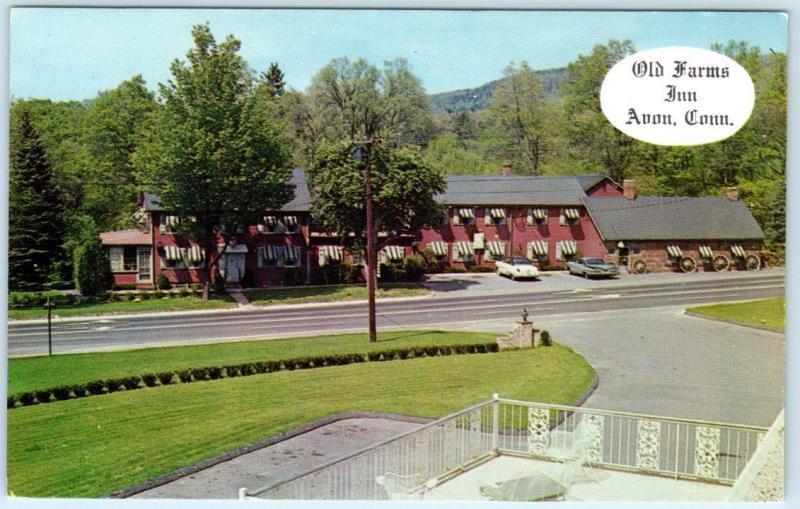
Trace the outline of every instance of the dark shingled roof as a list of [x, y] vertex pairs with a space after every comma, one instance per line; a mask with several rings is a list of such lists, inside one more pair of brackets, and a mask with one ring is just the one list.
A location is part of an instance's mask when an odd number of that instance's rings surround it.
[[583, 175], [575, 176], [584, 191], [588, 191], [600, 183], [607, 178], [605, 175], [598, 174], [594, 175]]
[[596, 198], [587, 197], [583, 199], [587, 210], [604, 240], [729, 240], [764, 239], [763, 232], [744, 203], [740, 200], [734, 201], [724, 197], [674, 197], [640, 196], [633, 200], [606, 197]]
[[435, 198], [439, 203], [451, 205], [535, 205], [580, 206], [585, 195], [584, 188], [575, 176], [545, 176], [541, 177], [525, 176], [454, 175], [448, 175], [446, 179], [446, 191]]
[[[294, 168], [289, 182], [295, 186], [294, 193], [294, 198], [283, 207], [281, 211], [292, 212], [307, 212], [310, 208], [311, 202], [305, 175], [305, 173], [302, 169]], [[165, 209], [160, 205], [158, 195], [146, 192], [143, 192], [143, 198], [141, 206], [148, 211], [162, 211]]]

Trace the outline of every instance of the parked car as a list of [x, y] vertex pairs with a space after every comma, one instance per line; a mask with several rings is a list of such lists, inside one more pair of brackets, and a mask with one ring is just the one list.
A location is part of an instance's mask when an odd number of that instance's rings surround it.
[[595, 277], [611, 277], [619, 275], [619, 270], [616, 265], [607, 263], [603, 260], [598, 258], [581, 258], [574, 260], [570, 260], [565, 264], [570, 274], [580, 275], [586, 278]]
[[539, 271], [528, 258], [517, 256], [512, 257], [507, 257], [502, 260], [495, 261], [496, 269], [498, 275], [505, 275], [509, 277], [513, 280], [520, 278], [532, 278], [534, 279], [539, 277]]

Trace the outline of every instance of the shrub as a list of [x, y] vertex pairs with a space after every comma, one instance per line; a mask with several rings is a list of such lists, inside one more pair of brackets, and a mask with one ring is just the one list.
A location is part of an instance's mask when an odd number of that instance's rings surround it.
[[165, 292], [161, 290], [157, 290], [153, 292], [152, 293], [153, 298], [157, 299], [161, 299], [165, 297]]
[[423, 260], [425, 264], [424, 268], [426, 273], [438, 273], [442, 272], [442, 267], [437, 258], [435, 254], [431, 249], [427, 247], [419, 251], [419, 254]]
[[426, 271], [426, 261], [422, 256], [416, 255], [411, 255], [404, 258], [403, 263], [403, 268], [405, 272], [406, 281], [411, 282], [418, 282]]
[[345, 364], [349, 363], [349, 358], [345, 355], [337, 355], [328, 357], [320, 356], [310, 358], [311, 367], [317, 368], [322, 367], [326, 364], [326, 361], [330, 362], [331, 357], [335, 357], [338, 358], [340, 364]]
[[192, 382], [192, 375], [189, 370], [181, 370], [177, 372], [178, 377], [182, 383], [188, 383]]
[[293, 360], [293, 362], [296, 370], [297, 369], [304, 369], [308, 368], [311, 362], [309, 358], [297, 358]]
[[181, 288], [178, 293], [180, 297], [184, 298], [188, 297], [192, 295], [192, 292], [187, 288]]
[[239, 366], [239, 368], [241, 376], [249, 376], [255, 374], [256, 371], [254, 365], [251, 363], [244, 363]]
[[170, 371], [166, 372], [158, 372], [157, 376], [161, 385], [169, 385], [173, 382], [174, 373]]
[[231, 378], [236, 377], [239, 375], [239, 367], [237, 366], [226, 366], [224, 367], [226, 375], [226, 376]]
[[82, 385], [75, 385], [71, 388], [73, 393], [77, 398], [81, 398], [86, 396], [87, 392], [86, 387]]
[[248, 268], [246, 268], [243, 276], [241, 280], [241, 284], [242, 288], [256, 288], [256, 279], [254, 274], [252, 270]]
[[88, 235], [80, 245], [75, 249], [73, 266], [75, 283], [81, 294], [94, 296], [103, 295], [110, 286], [113, 279], [108, 258], [101, 242], [99, 235]]
[[392, 283], [404, 281], [406, 278], [405, 270], [397, 264], [393, 263], [380, 264], [380, 281], [385, 282]]
[[112, 289], [115, 290], [135, 290], [137, 285], [134, 283], [119, 283], [121, 284], [117, 284], [113, 285]]
[[157, 288], [160, 290], [167, 290], [171, 288], [171, 284], [167, 277], [163, 274], [160, 274], [157, 281]]
[[7, 408], [10, 409], [15, 407], [16, 403], [16, 397], [14, 396], [8, 396], [7, 399]]
[[128, 301], [132, 301], [135, 300], [136, 296], [136, 293], [132, 291], [128, 291], [127, 293], [126, 291], [126, 297]]
[[66, 400], [70, 398], [71, 387], [67, 386], [60, 386], [53, 389], [52, 393], [55, 398], [60, 401]]
[[170, 291], [165, 293], [165, 297], [166, 296], [170, 298], [178, 298], [181, 296], [180, 295], [179, 291], [173, 290]]
[[267, 368], [266, 372], [270, 373], [280, 371], [282, 365], [280, 361], [269, 361], [265, 364], [267, 364]]
[[209, 378], [213, 380], [216, 380], [222, 377], [222, 369], [219, 367], [211, 367], [207, 368]]
[[39, 390], [35, 391], [35, 395], [37, 400], [41, 403], [48, 403], [51, 399], [51, 391], [48, 389], [42, 389], [44, 390]]
[[214, 292], [220, 295], [226, 293], [225, 284], [225, 280], [221, 275], [217, 269], [213, 281], [213, 288]]
[[542, 330], [540, 334], [540, 338], [542, 346], [551, 346], [552, 342], [549, 331], [545, 330]]
[[124, 387], [128, 390], [134, 390], [140, 388], [140, 383], [143, 379], [138, 376], [129, 376], [122, 380]]
[[305, 279], [305, 274], [301, 269], [297, 268], [285, 268], [283, 274], [283, 284], [286, 286], [294, 286], [299, 285], [303, 283]]
[[195, 381], [201, 381], [208, 380], [209, 376], [208, 369], [204, 367], [199, 368], [195, 368], [191, 369], [191, 374]]
[[446, 266], [443, 271], [443, 272], [448, 273], [466, 273], [467, 271], [468, 270], [462, 267], [452, 266]]
[[155, 374], [151, 373], [146, 373], [142, 375], [142, 379], [144, 383], [147, 387], [154, 387], [156, 384], [157, 377]]
[[108, 379], [105, 381], [105, 385], [108, 392], [111, 393], [118, 391], [123, 385], [123, 380], [119, 379]]
[[490, 273], [495, 271], [496, 269], [494, 267], [490, 266], [479, 265], [475, 265], [475, 266], [470, 267], [469, 272], [472, 273]]
[[377, 361], [381, 360], [382, 354], [379, 352], [369, 352], [367, 355], [369, 361]]
[[141, 300], [148, 300], [154, 297], [155, 297], [154, 292], [150, 292], [148, 291], [146, 292], [141, 292], [137, 295], [140, 299]]
[[88, 392], [94, 395], [98, 395], [102, 394], [105, 386], [103, 382], [104, 381], [97, 380], [89, 382], [84, 386]]
[[256, 373], [261, 374], [267, 372], [268, 367], [268, 363], [263, 361], [253, 362], [253, 366], [254, 368]]
[[35, 395], [31, 392], [24, 392], [19, 394], [18, 398], [20, 403], [21, 403], [25, 406], [29, 406], [35, 404]]
[[441, 355], [439, 348], [440, 347], [434, 346], [427, 346], [429, 347], [424, 347], [425, 352], [427, 356], [436, 356]]

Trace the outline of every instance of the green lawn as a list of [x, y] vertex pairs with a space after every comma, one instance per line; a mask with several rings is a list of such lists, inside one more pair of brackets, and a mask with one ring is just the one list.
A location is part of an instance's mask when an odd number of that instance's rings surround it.
[[[235, 307], [235, 302], [228, 296], [214, 296], [208, 302], [204, 302], [198, 297], [186, 297], [155, 299], [151, 299], [139, 301], [112, 302], [64, 307], [58, 307], [53, 310], [53, 316], [65, 317], [89, 315], [120, 314], [201, 309], [217, 309]], [[43, 308], [24, 308], [20, 309], [8, 309], [8, 319], [24, 319], [47, 318], [47, 311]]]
[[585, 360], [564, 346], [549, 347], [479, 355], [467, 355], [351, 365], [299, 371], [288, 371], [201, 383], [181, 384], [20, 408], [8, 412], [8, 489], [17, 496], [38, 497], [97, 497], [264, 438], [336, 412], [359, 410], [391, 412], [434, 418], [489, 398], [495, 391], [505, 397], [570, 404], [585, 389], [594, 373]]
[[462, 344], [470, 344], [493, 341], [498, 335], [483, 333], [430, 331], [397, 331], [393, 332], [379, 332], [378, 343], [370, 344], [363, 334], [348, 334], [277, 340], [248, 341], [189, 346], [150, 348], [120, 352], [73, 354], [8, 359], [8, 392], [12, 394], [24, 391], [129, 375], [140, 375], [144, 373], [256, 361], [286, 359], [294, 357], [340, 353], [356, 353], [415, 346]]
[[785, 304], [783, 296], [775, 298], [738, 303], [710, 305], [688, 308], [688, 311], [713, 317], [725, 319], [751, 325], [756, 325], [773, 329], [783, 331], [785, 326]]
[[[296, 303], [323, 302], [367, 299], [367, 291], [365, 285], [332, 285], [330, 286], [317, 286], [246, 290], [245, 294], [252, 303], [262, 305], [279, 303], [283, 304]], [[376, 292], [377, 298], [415, 296], [428, 294], [429, 290], [420, 284], [412, 283], [395, 283], [393, 284], [381, 284]]]

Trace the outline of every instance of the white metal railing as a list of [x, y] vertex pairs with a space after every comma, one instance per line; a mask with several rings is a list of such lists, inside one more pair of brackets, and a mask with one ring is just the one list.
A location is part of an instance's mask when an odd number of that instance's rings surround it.
[[750, 459], [767, 429], [757, 427], [601, 410], [498, 398], [496, 394], [493, 399], [475, 405], [300, 475], [253, 490], [240, 489], [240, 498], [253, 497], [276, 499], [354, 499], [367, 500], [386, 499], [386, 493], [375, 481], [376, 477], [391, 473], [420, 480], [416, 490], [422, 492], [430, 479], [441, 481], [498, 454], [514, 455], [546, 460], [559, 460], [578, 430], [586, 451], [584, 456], [592, 466], [732, 485]]

